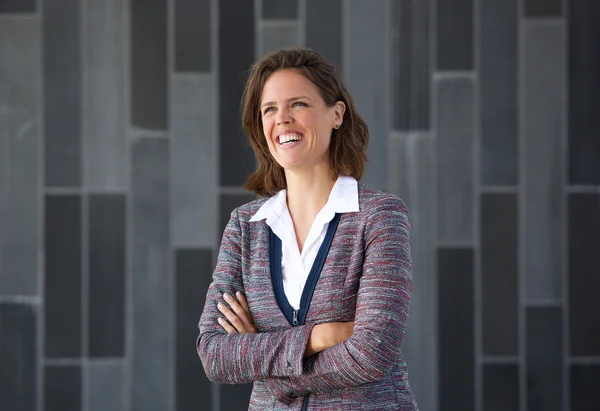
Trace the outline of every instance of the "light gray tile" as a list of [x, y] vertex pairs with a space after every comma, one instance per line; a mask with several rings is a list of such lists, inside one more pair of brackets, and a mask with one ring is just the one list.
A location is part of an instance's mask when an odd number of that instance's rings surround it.
[[523, 130], [522, 145], [523, 149], [524, 241], [523, 256], [525, 260], [526, 292], [526, 299], [555, 299], [562, 297], [562, 258], [564, 245], [562, 223], [564, 219], [563, 182], [564, 168], [562, 138], [564, 123], [564, 94], [565, 62], [564, 29], [561, 25], [529, 22], [524, 25], [523, 72]]
[[259, 33], [260, 39], [257, 52], [259, 57], [281, 48], [286, 48], [300, 46], [299, 31], [299, 23], [294, 21], [287, 21], [283, 22], [273, 21], [263, 21], [260, 26]]
[[174, 247], [214, 247], [217, 241], [218, 173], [217, 163], [216, 128], [217, 114], [214, 104], [216, 92], [215, 75], [201, 74], [199, 75], [174, 75], [171, 81], [171, 114], [172, 134], [171, 159], [172, 168], [171, 183], [172, 207], [171, 216], [172, 220], [171, 231]]
[[123, 2], [119, 0], [96, 1], [87, 0], [84, 9], [85, 48], [82, 71], [84, 92], [83, 105], [84, 173], [86, 187], [93, 189], [119, 189], [127, 187], [126, 171], [127, 167], [125, 125], [125, 65], [126, 34]]
[[38, 19], [0, 17], [0, 295], [38, 295], [38, 283], [40, 244], [39, 231], [40, 217], [40, 151], [41, 147], [40, 114], [41, 85], [39, 80], [40, 76], [40, 24]]
[[[411, 224], [411, 249], [413, 265], [413, 293], [408, 328], [403, 347], [403, 352], [410, 370], [410, 382], [421, 409], [437, 409], [436, 402], [437, 388], [435, 381], [437, 374], [437, 361], [436, 304], [437, 296], [436, 292], [437, 276], [435, 269], [435, 250], [434, 245], [436, 230], [435, 220], [436, 216], [435, 187], [432, 183], [434, 179], [434, 139], [426, 133], [407, 133], [391, 137], [390, 171], [399, 175], [390, 174], [391, 191], [402, 198], [408, 206]], [[402, 165], [394, 165], [402, 162]]]
[[169, 164], [168, 140], [163, 138], [141, 138], [134, 140], [132, 148], [132, 187], [131, 200], [132, 220], [131, 249], [132, 257], [131, 274], [131, 312], [129, 328], [132, 334], [131, 351], [132, 410], [164, 411], [169, 409], [173, 358], [171, 347], [172, 340], [171, 325], [172, 302], [170, 296], [171, 287], [169, 233], [169, 185], [168, 180]]
[[92, 362], [87, 364], [84, 368], [84, 381], [86, 394], [84, 408], [87, 411], [126, 411], [125, 393], [124, 389], [126, 377], [124, 364], [118, 363], [96, 363]]
[[468, 78], [440, 79], [436, 82], [437, 91], [436, 111], [437, 137], [438, 179], [438, 197], [439, 211], [438, 218], [439, 242], [443, 244], [467, 244], [473, 241], [474, 187], [473, 169], [474, 165], [473, 96], [473, 80]]
[[385, 45], [387, 41], [387, 2], [383, 0], [376, 0], [367, 2], [360, 0], [349, 0], [348, 5], [348, 16], [347, 40], [352, 46], [347, 48], [348, 55], [345, 60], [349, 64], [344, 69], [345, 77], [358, 110], [369, 127], [369, 157], [370, 161], [367, 165], [364, 182], [374, 187], [388, 189], [388, 167], [387, 163], [390, 107], [386, 67], [389, 54]]

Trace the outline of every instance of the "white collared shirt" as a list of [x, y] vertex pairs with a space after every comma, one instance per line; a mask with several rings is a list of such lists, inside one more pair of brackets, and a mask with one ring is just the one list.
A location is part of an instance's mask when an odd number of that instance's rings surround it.
[[282, 242], [282, 274], [284, 291], [290, 305], [297, 311], [300, 307], [300, 299], [307, 279], [320, 247], [326, 235], [329, 223], [337, 213], [359, 212], [358, 193], [358, 183], [353, 177], [339, 176], [332, 189], [327, 202], [315, 218], [300, 254], [291, 217], [287, 207], [286, 190], [282, 190], [266, 201], [252, 218], [250, 222], [266, 219], [266, 223]]

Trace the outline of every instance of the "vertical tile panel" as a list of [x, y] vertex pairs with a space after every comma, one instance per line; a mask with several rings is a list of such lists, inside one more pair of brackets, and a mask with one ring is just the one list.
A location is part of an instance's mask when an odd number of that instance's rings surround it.
[[600, 237], [600, 194], [569, 194], [568, 250], [569, 282], [568, 286], [570, 349], [571, 355], [600, 355], [600, 300], [597, 292], [600, 288], [600, 255], [599, 251]]
[[60, 410], [69, 411], [82, 411], [82, 399], [81, 390], [82, 384], [81, 380], [82, 374], [80, 365], [73, 365], [71, 366], [46, 366], [44, 373], [44, 409], [48, 411]]
[[248, 193], [249, 194], [222, 194], [220, 198], [220, 216], [219, 221], [220, 223], [218, 229], [219, 236], [222, 234], [230, 218], [232, 211], [236, 208], [247, 203], [256, 199], [257, 197], [252, 194]]
[[132, 190], [131, 194], [132, 238], [131, 316], [132, 322], [129, 326], [132, 336], [131, 372], [132, 380], [132, 409], [139, 410], [157, 411], [169, 409], [172, 386], [171, 373], [172, 356], [171, 289], [169, 227], [169, 161], [168, 140], [160, 138], [141, 138], [134, 140], [132, 148]]
[[127, 169], [125, 125], [125, 100], [126, 74], [125, 70], [127, 33], [123, 15], [125, 8], [121, 0], [112, 0], [102, 1], [86, 0], [84, 9], [85, 29], [85, 47], [83, 63], [83, 82], [84, 86], [83, 119], [84, 151], [85, 155], [84, 172], [85, 184], [88, 188], [109, 190], [122, 189], [127, 186]]
[[175, 0], [175, 70], [178, 72], [211, 72], [211, 0]]
[[389, 192], [403, 199], [409, 208], [409, 211], [412, 216], [412, 208], [410, 204], [411, 199], [410, 196], [413, 180], [411, 180], [411, 171], [408, 163], [409, 159], [409, 145], [414, 137], [414, 134], [392, 131], [390, 135], [388, 158], [389, 170]]
[[306, 46], [312, 48], [329, 60], [341, 71], [346, 71], [343, 67], [343, 58], [342, 54], [343, 42], [343, 24], [342, 20], [343, 12], [343, 7], [342, 0], [330, 0], [326, 1], [318, 0], [305, 0], [306, 6], [305, 22]]
[[125, 411], [126, 407], [124, 386], [127, 386], [126, 381], [126, 373], [124, 364], [118, 363], [105, 364], [92, 362], [87, 364], [84, 370], [85, 374], [84, 380], [86, 385], [85, 390], [87, 394], [85, 409], [87, 411]]
[[519, 373], [518, 366], [510, 364], [494, 365], [487, 364], [483, 366], [483, 409], [486, 411], [496, 411], [519, 410]]
[[248, 384], [232, 385], [226, 384], [220, 386], [221, 404], [221, 410], [234, 411], [246, 411], [249, 407], [249, 402], [252, 389], [252, 384]]
[[474, 411], [474, 368], [475, 364], [474, 337], [474, 273], [473, 250], [465, 248], [443, 248], [438, 251], [438, 289], [439, 359], [439, 411]]
[[560, 307], [528, 307], [526, 313], [527, 335], [526, 339], [527, 389], [527, 402], [529, 411], [561, 411], [563, 403], [563, 380], [562, 311]]
[[600, 397], [598, 394], [598, 383], [600, 380], [600, 365], [572, 365], [570, 371], [571, 411], [595, 411], [600, 409]]
[[216, 158], [217, 154], [216, 140], [216, 110], [214, 103], [216, 96], [215, 76], [206, 74], [199, 75], [174, 75], [171, 82], [171, 122], [172, 126], [171, 165], [171, 233], [173, 245], [179, 247], [213, 247], [217, 239], [217, 224], [218, 182]]
[[[435, 203], [435, 186], [431, 184], [434, 172], [433, 153], [434, 142], [432, 136], [422, 133], [417, 133], [391, 139], [390, 170], [405, 168], [404, 175], [396, 175], [395, 179], [407, 179], [407, 188], [393, 192], [405, 200], [409, 210], [411, 222], [411, 248], [413, 267], [413, 272], [418, 274], [413, 277], [412, 299], [408, 330], [403, 343], [403, 354], [410, 368], [410, 383], [421, 410], [437, 409], [437, 393], [436, 384], [437, 372], [436, 351], [437, 347], [436, 316], [437, 301], [436, 297], [437, 283], [437, 275], [435, 267], [435, 253], [434, 249], [436, 208]], [[406, 150], [397, 148], [401, 142], [405, 144]]]
[[0, 4], [0, 13], [36, 13], [36, 0], [3, 0]]
[[81, 263], [82, 259], [81, 198], [76, 195], [47, 195], [45, 202], [45, 214], [44, 218], [45, 226], [45, 287], [44, 304], [45, 356], [51, 358], [78, 358], [81, 354]]
[[205, 375], [201, 364], [194, 352], [193, 343], [198, 335], [197, 323], [205, 303], [205, 296], [212, 279], [213, 259], [213, 253], [211, 249], [181, 249], [176, 251], [176, 293], [177, 297], [176, 328], [176, 381], [175, 385], [177, 390], [176, 399], [176, 411], [190, 411], [199, 409], [209, 409], [212, 401], [212, 385]]
[[431, 73], [430, 62], [430, 8], [431, 0], [423, 0], [418, 2], [400, 1], [392, 1], [390, 6], [392, 15], [391, 62], [393, 85], [393, 128], [397, 130], [424, 130], [430, 128], [429, 105]]
[[37, 373], [39, 359], [37, 353], [38, 338], [37, 333], [37, 318], [38, 310], [36, 305], [17, 303], [0, 303], [0, 365], [0, 397], [2, 401], [2, 408], [7, 410], [36, 411], [37, 403]]
[[41, 86], [39, 81], [40, 59], [40, 24], [38, 20], [20, 18], [14, 19], [5, 16], [0, 18], [0, 200], [0, 295], [38, 295], [39, 261], [40, 239], [38, 234], [40, 221], [39, 211], [40, 175], [40, 168], [39, 156], [41, 147], [40, 112]]
[[561, 17], [563, 12], [562, 7], [563, 0], [524, 0], [524, 13], [525, 17], [529, 18], [544, 17]]
[[518, 91], [517, 87], [518, 77], [517, 63], [518, 43], [518, 0], [482, 0], [480, 7], [480, 48], [479, 52], [481, 117], [481, 155], [480, 159], [481, 181], [483, 185], [518, 185], [518, 179]]
[[240, 125], [241, 100], [250, 65], [254, 63], [255, 57], [255, 28], [254, 1], [221, 0], [219, 4], [219, 91], [220, 107], [219, 111], [220, 173], [220, 184], [226, 186], [241, 186], [245, 183], [247, 176], [255, 169], [255, 159], [246, 137], [242, 133]]
[[279, 49], [300, 46], [299, 31], [299, 23], [295, 21], [290, 22], [288, 21], [283, 22], [275, 21], [263, 21], [260, 25], [260, 36], [259, 34], [260, 42], [257, 46], [258, 48], [258, 56], [263, 56], [271, 52]]
[[488, 194], [481, 195], [481, 239], [482, 311], [482, 346], [484, 355], [493, 355], [514, 356], [518, 355], [518, 285], [517, 238], [518, 229], [517, 210], [517, 196], [513, 194]]
[[125, 355], [125, 252], [126, 220], [125, 215], [126, 203], [124, 195], [115, 194], [113, 195], [91, 195], [89, 199], [89, 221], [88, 225], [89, 235], [88, 267], [89, 277], [89, 331], [89, 348], [88, 352], [91, 357], [121, 357]]
[[363, 182], [374, 187], [388, 189], [388, 168], [387, 159], [390, 123], [389, 114], [389, 106], [387, 98], [388, 84], [386, 71], [388, 51], [385, 46], [388, 37], [387, 26], [389, 8], [385, 0], [374, 0], [367, 2], [360, 0], [351, 0], [347, 2], [348, 16], [347, 41], [353, 46], [348, 48], [346, 60], [348, 65], [344, 70], [350, 92], [359, 112], [369, 127], [369, 157], [371, 161], [367, 165]]
[[81, 96], [82, 84], [81, 77], [80, 0], [45, 0], [42, 17], [43, 27], [42, 37], [44, 42], [43, 48], [44, 92], [45, 183], [48, 187], [77, 187], [81, 185]]
[[473, 218], [474, 188], [473, 169], [474, 165], [473, 96], [473, 79], [460, 79], [438, 80], [437, 85], [437, 119], [438, 197], [440, 205], [439, 210], [439, 240], [441, 244], [464, 243], [473, 242]]
[[564, 44], [563, 39], [564, 31], [562, 26], [531, 22], [523, 24], [523, 99], [524, 103], [522, 153], [523, 157], [524, 233], [524, 250], [526, 284], [525, 295], [527, 299], [560, 299], [562, 295], [562, 251], [564, 248], [562, 223], [564, 213], [563, 206], [563, 188], [560, 183], [564, 176], [562, 137], [564, 127]]
[[473, 69], [473, 49], [474, 17], [473, 19], [474, 0], [437, 0], [435, 20], [436, 21], [437, 65], [437, 70], [469, 70]]
[[569, 140], [568, 145], [569, 181], [573, 184], [600, 184], [600, 138], [600, 93], [594, 92], [600, 89], [600, 53], [598, 53], [598, 39], [600, 35], [600, 2], [593, 0], [580, 0], [578, 1], [568, 1], [568, 66], [569, 74], [568, 78], [569, 102]]
[[131, 65], [130, 77], [131, 83], [131, 123], [139, 128], [164, 130], [168, 128], [167, 107], [167, 0], [131, 0], [130, 20], [131, 28]]
[[298, 0], [288, 0], [284, 1], [278, 0], [262, 0], [262, 19], [298, 19]]

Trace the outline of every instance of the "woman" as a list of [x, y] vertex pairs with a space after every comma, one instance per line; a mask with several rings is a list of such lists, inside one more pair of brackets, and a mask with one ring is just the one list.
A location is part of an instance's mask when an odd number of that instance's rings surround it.
[[411, 266], [408, 213], [404, 203], [398, 198], [358, 183], [365, 165], [368, 133], [337, 70], [317, 53], [307, 49], [280, 50], [262, 58], [251, 70], [244, 94], [242, 123], [258, 161], [258, 170], [248, 178], [247, 188], [263, 197], [235, 209], [224, 232], [217, 264], [200, 321], [197, 349], [209, 380], [221, 383], [254, 383], [249, 410], [418, 410], [408, 382], [406, 365], [401, 353], [401, 346], [407, 323], [411, 292]]

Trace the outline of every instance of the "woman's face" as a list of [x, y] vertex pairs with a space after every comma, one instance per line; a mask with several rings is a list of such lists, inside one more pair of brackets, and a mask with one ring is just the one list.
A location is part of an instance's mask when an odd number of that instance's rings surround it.
[[328, 165], [329, 161], [328, 153], [332, 129], [342, 122], [345, 106], [343, 102], [338, 102], [332, 107], [328, 107], [322, 98], [316, 85], [302, 75], [292, 70], [278, 70], [267, 78], [263, 89], [260, 108], [264, 133], [270, 152], [280, 166], [287, 170], [295, 170], [317, 166]]

